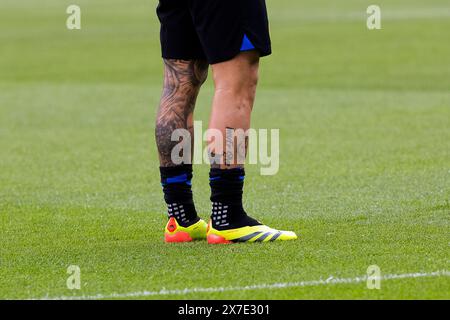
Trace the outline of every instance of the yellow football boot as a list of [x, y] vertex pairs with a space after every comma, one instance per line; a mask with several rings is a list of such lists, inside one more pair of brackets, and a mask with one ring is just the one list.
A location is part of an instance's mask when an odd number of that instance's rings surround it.
[[208, 225], [207, 236], [207, 240], [209, 244], [224, 244], [242, 242], [264, 242], [281, 241], [296, 240], [297, 236], [294, 232], [288, 231], [280, 231], [264, 225], [247, 226], [235, 229], [221, 230], [217, 230], [212, 227], [212, 222], [210, 221]]

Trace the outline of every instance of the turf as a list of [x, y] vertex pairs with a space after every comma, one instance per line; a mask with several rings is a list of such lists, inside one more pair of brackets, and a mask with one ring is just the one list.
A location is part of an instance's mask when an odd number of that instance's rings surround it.
[[[377, 264], [384, 275], [449, 270], [450, 158], [450, 44], [447, 31], [450, 27], [450, 5], [444, 0], [377, 1], [382, 9], [382, 30], [367, 31], [365, 20], [368, 1], [269, 0], [274, 54], [262, 61], [260, 86], [253, 119], [254, 128], [280, 128], [280, 170], [276, 176], [260, 176], [258, 166], [247, 166], [245, 205], [250, 213], [271, 226], [297, 231], [301, 236], [296, 242], [211, 247], [202, 242], [180, 245], [165, 245], [161, 235], [166, 218], [158, 176], [158, 165], [153, 134], [153, 122], [160, 93], [162, 74], [154, 0], [76, 1], [82, 7], [82, 31], [67, 31], [65, 9], [72, 1], [49, 0], [35, 1], [2, 0], [0, 21], [0, 298], [31, 298], [92, 295], [192, 288], [214, 288], [353, 277], [365, 275], [368, 265]], [[387, 299], [450, 298], [449, 276], [384, 281], [380, 290], [367, 290], [365, 282], [275, 289], [154, 296], [137, 298], [315, 299], [328, 298]], [[195, 166], [194, 191], [198, 210], [206, 219], [209, 209], [206, 164]], [[207, 122], [213, 86], [207, 81], [199, 99], [196, 118]], [[66, 289], [67, 266], [78, 265], [81, 269], [82, 289], [73, 291]]]

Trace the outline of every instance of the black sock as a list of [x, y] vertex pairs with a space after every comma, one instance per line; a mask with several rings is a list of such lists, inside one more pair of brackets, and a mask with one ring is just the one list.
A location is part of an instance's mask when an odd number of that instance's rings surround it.
[[259, 225], [260, 223], [247, 215], [242, 204], [242, 198], [245, 173], [244, 168], [235, 168], [233, 169], [211, 169], [210, 172], [211, 199], [212, 205], [212, 224], [215, 229], [221, 230], [239, 228], [238, 227]]
[[181, 165], [173, 167], [160, 167], [161, 178], [161, 182], [163, 189], [165, 201], [168, 207], [168, 217], [174, 217], [181, 226], [186, 227], [193, 224], [199, 220], [193, 200], [193, 196], [191, 188], [192, 170], [192, 165]]

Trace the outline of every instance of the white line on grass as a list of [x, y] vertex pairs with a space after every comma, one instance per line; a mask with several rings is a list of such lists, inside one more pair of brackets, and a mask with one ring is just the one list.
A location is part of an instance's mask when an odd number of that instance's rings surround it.
[[[294, 282], [290, 282], [267, 284], [259, 284], [244, 286], [190, 288], [169, 290], [164, 288], [158, 291], [143, 291], [124, 293], [101, 294], [81, 296], [68, 296], [52, 297], [46, 296], [39, 299], [40, 300], [86, 300], [131, 298], [157, 296], [178, 295], [184, 295], [196, 293], [214, 293], [240, 291], [244, 291], [270, 289], [277, 289], [315, 286], [339, 284], [352, 284], [361, 283], [367, 281], [367, 276], [363, 276], [352, 278], [335, 278], [331, 276], [325, 280], [321, 279], [317, 280]], [[450, 271], [446, 270], [427, 273], [417, 272], [418, 273], [395, 274], [390, 274], [381, 276], [381, 280], [403, 279], [431, 277], [450, 276]]]

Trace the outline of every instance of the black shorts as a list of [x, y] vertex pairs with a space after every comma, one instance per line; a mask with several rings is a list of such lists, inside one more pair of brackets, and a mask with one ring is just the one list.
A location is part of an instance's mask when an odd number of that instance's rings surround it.
[[265, 0], [159, 0], [157, 11], [158, 17], [161, 23], [161, 39], [162, 57], [168, 59], [179, 59], [184, 60], [205, 59], [211, 64], [227, 61], [235, 57], [239, 52], [251, 50], [258, 50], [261, 56], [268, 56], [271, 52], [271, 45]]

